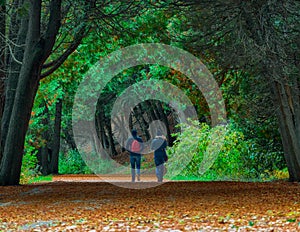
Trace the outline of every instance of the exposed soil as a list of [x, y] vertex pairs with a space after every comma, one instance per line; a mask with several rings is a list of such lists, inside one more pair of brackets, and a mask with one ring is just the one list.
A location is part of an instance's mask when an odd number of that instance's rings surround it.
[[[139, 183], [126, 182], [127, 188], [118, 187], [112, 183], [125, 183], [128, 178], [118, 179], [111, 183], [101, 182], [96, 177], [74, 176], [61, 176], [54, 178], [55, 182], [20, 186], [0, 187], [0, 230], [6, 231], [11, 230], [28, 231], [300, 231], [300, 184], [283, 182], [254, 183], [236, 182], [168, 182], [156, 187], [146, 188], [152, 184], [153, 179], [149, 176]], [[143, 189], [135, 189], [138, 185]]]

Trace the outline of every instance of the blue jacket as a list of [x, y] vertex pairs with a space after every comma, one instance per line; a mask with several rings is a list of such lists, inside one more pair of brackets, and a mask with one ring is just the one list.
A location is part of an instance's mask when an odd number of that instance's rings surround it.
[[152, 149], [150, 150], [154, 150], [154, 161], [156, 166], [158, 166], [166, 162], [168, 158], [166, 153], [167, 141], [161, 137], [157, 136], [152, 140], [150, 148]]

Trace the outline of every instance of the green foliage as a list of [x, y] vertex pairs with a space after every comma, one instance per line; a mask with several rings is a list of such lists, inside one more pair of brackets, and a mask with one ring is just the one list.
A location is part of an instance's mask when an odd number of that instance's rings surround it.
[[272, 171], [269, 170], [265, 170], [262, 174], [261, 172], [260, 177], [263, 181], [280, 180], [288, 180], [289, 176], [288, 170], [287, 168], [281, 169], [283, 170], [276, 169]]
[[123, 168], [124, 167], [119, 165], [111, 159], [98, 159], [94, 162], [89, 163], [89, 166], [94, 173], [97, 174], [108, 174], [116, 172], [119, 170], [121, 171]]
[[[56, 100], [63, 98], [64, 104], [62, 122], [62, 138], [66, 130], [71, 130], [71, 123], [72, 105], [77, 88], [85, 73], [102, 57], [123, 47], [134, 44], [148, 42], [160, 42], [183, 48], [199, 56], [201, 50], [201, 58], [206, 60], [207, 65], [218, 81], [222, 90], [229, 116], [236, 122], [228, 124], [223, 146], [220, 148], [218, 143], [210, 148], [211, 158], [219, 151], [216, 161], [204, 175], [199, 168], [212, 137], [212, 130], [218, 130], [202, 123], [199, 130], [187, 128], [180, 134], [176, 134], [177, 140], [174, 147], [169, 149], [171, 159], [169, 163], [169, 174], [183, 164], [188, 163], [181, 175], [188, 177], [214, 180], [222, 178], [256, 178], [265, 179], [285, 176], [286, 171], [280, 174], [285, 165], [279, 136], [276, 132], [278, 126], [273, 117], [273, 110], [267, 113], [267, 105], [257, 108], [260, 102], [270, 103], [265, 85], [257, 85], [260, 77], [254, 78], [248, 73], [237, 69], [223, 70], [218, 64], [218, 59], [211, 52], [205, 52], [201, 49], [194, 49], [179, 40], [192, 35], [196, 32], [189, 23], [189, 16], [175, 12], [169, 12], [163, 8], [157, 9], [148, 9], [142, 12], [138, 16], [119, 22], [125, 30], [120, 33], [108, 29], [99, 33], [92, 31], [88, 36], [84, 38], [82, 43], [57, 71], [50, 76], [42, 80], [35, 102], [29, 131], [35, 144], [30, 144], [37, 148], [47, 143], [41, 134], [46, 130], [51, 130], [55, 109]], [[104, 102], [102, 107], [105, 118], [109, 118], [111, 109], [117, 94], [139, 81], [152, 79], [161, 80], [166, 80], [182, 89], [196, 107], [200, 117], [208, 115], [209, 110], [206, 101], [190, 80], [175, 70], [157, 65], [142, 65], [125, 70], [114, 77], [107, 85], [102, 92], [99, 99], [111, 99], [110, 102]], [[59, 173], [90, 173], [81, 157], [76, 151], [68, 151], [69, 147], [63, 147], [64, 155], [60, 154]], [[103, 160], [95, 169], [102, 173], [108, 172], [114, 167], [110, 160]], [[92, 91], [86, 91], [86, 98], [92, 97]], [[43, 125], [43, 119], [49, 118], [49, 125]], [[101, 83], [92, 83], [94, 88]], [[198, 42], [206, 42], [202, 37]], [[51, 58], [56, 58], [60, 54], [55, 54]], [[172, 160], [175, 153], [179, 154]], [[47, 106], [48, 113], [44, 112]], [[199, 35], [205, 32], [199, 31]], [[199, 20], [196, 20], [198, 26]]]
[[[242, 132], [236, 126], [232, 121], [226, 127], [225, 136], [223, 142], [221, 137], [219, 138], [222, 142], [222, 146], [220, 146], [212, 140], [213, 128], [204, 123], [199, 125], [198, 127], [184, 126], [183, 132], [175, 134], [176, 138], [176, 141], [173, 147], [168, 149], [171, 162], [168, 162], [168, 177], [174, 177], [174, 171], [188, 159], [192, 157], [190, 161], [177, 177], [174, 179], [192, 177], [192, 179], [197, 178], [201, 180], [254, 180], [252, 179], [266, 180], [272, 178], [281, 178], [286, 177], [286, 172], [282, 171], [277, 167], [277, 160], [275, 159], [278, 154], [266, 153], [260, 153], [261, 159], [265, 159], [266, 157], [270, 157], [270, 160], [262, 162], [257, 160], [258, 154], [253, 151], [253, 149], [256, 145], [254, 140], [246, 140]], [[206, 156], [210, 156], [214, 157], [213, 153], [217, 154], [217, 157], [209, 169], [204, 173], [201, 172], [201, 167], [208, 159], [203, 158]], [[273, 169], [269, 169], [270, 163], [272, 163]], [[171, 158], [176, 156], [176, 160]], [[207, 152], [208, 147], [211, 151]], [[208, 146], [211, 142], [210, 149]]]
[[[79, 152], [74, 150], [70, 150], [65, 154], [60, 153], [59, 162], [59, 173], [62, 174], [93, 174], [91, 173], [100, 174], [107, 174], [116, 171], [118, 167], [114, 161], [110, 159], [99, 159], [98, 155], [94, 156], [90, 154], [87, 158], [87, 164], [84, 160], [83, 157]], [[95, 160], [89, 160], [93, 157], [95, 157]]]
[[60, 152], [59, 161], [59, 173], [62, 174], [90, 174], [91, 172], [87, 166], [86, 165], [81, 156], [78, 152], [74, 150], [70, 150], [67, 154], [61, 154]]
[[23, 156], [22, 163], [20, 179], [20, 183], [23, 184], [27, 184], [39, 174], [38, 169], [38, 167], [37, 162], [38, 164], [37, 155], [36, 157], [37, 152], [36, 148], [32, 146], [29, 144], [30, 136], [28, 136], [26, 137], [25, 146], [25, 152]]
[[277, 177], [276, 176], [280, 179], [287, 175], [285, 174], [274, 174], [277, 172], [282, 172], [286, 169], [286, 165], [283, 159], [283, 153], [274, 151], [276, 152], [269, 151], [262, 149], [261, 148], [256, 142], [256, 140], [250, 140], [251, 145], [249, 148], [249, 156], [245, 157], [245, 162], [248, 166], [249, 168], [249, 172], [250, 172], [258, 178], [265, 180], [269, 179], [273, 179]]
[[37, 176], [33, 178], [28, 182], [29, 184], [33, 183], [46, 182], [51, 182], [53, 178], [53, 176], [51, 175], [47, 175], [49, 176]]
[[272, 98], [270, 95], [270, 91], [263, 85], [257, 85], [261, 78], [258, 76], [252, 76], [248, 73], [240, 71], [236, 71], [232, 70], [226, 74], [226, 80], [222, 85], [222, 89], [223, 95], [227, 102], [227, 108], [229, 117], [238, 125], [240, 131], [243, 133], [246, 140], [251, 142], [250, 150], [251, 156], [247, 157], [249, 162], [256, 163], [255, 171], [261, 173], [266, 169], [271, 170], [278, 169], [282, 169], [286, 167], [282, 149], [282, 144], [278, 128], [278, 122], [274, 114], [274, 109], [272, 103]]

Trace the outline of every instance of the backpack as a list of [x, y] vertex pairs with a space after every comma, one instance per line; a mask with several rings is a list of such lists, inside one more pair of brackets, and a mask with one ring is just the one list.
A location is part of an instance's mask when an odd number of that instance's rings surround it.
[[135, 153], [139, 153], [140, 151], [140, 146], [139, 142], [135, 139], [134, 139], [131, 145], [131, 151]]

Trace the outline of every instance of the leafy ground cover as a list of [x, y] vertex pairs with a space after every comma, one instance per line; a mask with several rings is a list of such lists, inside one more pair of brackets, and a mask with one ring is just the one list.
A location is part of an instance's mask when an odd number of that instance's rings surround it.
[[[23, 231], [258, 231], [295, 231], [300, 230], [300, 183], [290, 183], [281, 181], [260, 183], [248, 182], [202, 182], [188, 181], [168, 182], [154, 188], [134, 189], [118, 187], [110, 183], [96, 181], [96, 179], [72, 176], [66, 177], [62, 176], [58, 178], [54, 177], [52, 182], [15, 186], [0, 187], [0, 231], [16, 230]], [[152, 179], [139, 183], [128, 183], [128, 185], [142, 185], [146, 187]], [[119, 181], [127, 181], [126, 177]]]

